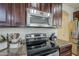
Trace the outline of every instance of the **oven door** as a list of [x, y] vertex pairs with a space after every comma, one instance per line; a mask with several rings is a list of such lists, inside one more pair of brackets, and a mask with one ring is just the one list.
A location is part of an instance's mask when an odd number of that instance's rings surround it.
[[30, 50], [26, 51], [28, 52], [28, 56], [59, 56], [59, 47], [58, 46], [56, 47], [52, 47], [44, 46], [46, 47], [42, 47], [35, 49]]
[[59, 50], [58, 50], [56, 52], [46, 55], [48, 56], [59, 56]]

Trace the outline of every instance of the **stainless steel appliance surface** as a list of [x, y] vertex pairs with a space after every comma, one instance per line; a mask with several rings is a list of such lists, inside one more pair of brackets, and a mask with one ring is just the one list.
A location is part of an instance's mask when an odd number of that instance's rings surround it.
[[27, 21], [26, 25], [32, 27], [52, 27], [52, 22], [53, 18], [51, 14], [49, 13], [40, 11], [35, 9], [31, 9], [27, 8], [27, 19], [26, 23]]
[[[52, 45], [47, 43], [49, 43], [49, 40], [46, 34], [47, 33], [33, 33], [29, 34], [26, 34], [26, 41], [27, 51], [27, 55], [30, 56], [58, 56], [59, 54], [59, 47], [54, 45], [55, 46], [50, 46]], [[53, 44], [54, 44], [54, 43], [53, 42]]]

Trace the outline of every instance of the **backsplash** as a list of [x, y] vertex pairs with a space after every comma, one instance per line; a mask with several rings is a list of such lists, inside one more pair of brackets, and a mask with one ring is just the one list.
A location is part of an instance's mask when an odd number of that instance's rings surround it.
[[19, 33], [20, 33], [22, 38], [24, 39], [25, 38], [25, 34], [32, 33], [46, 33], [48, 37], [54, 32], [55, 32], [57, 36], [57, 29], [47, 28], [0, 28], [0, 34], [6, 35], [8, 33], [16, 33], [14, 32]]

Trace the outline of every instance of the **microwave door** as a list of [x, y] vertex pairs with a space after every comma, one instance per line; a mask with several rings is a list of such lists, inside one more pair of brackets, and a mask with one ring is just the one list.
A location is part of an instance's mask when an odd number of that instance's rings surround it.
[[27, 26], [31, 26], [40, 27], [51, 27], [51, 22], [52, 22], [50, 17], [45, 16], [40, 14], [34, 14], [28, 13], [27, 16]]

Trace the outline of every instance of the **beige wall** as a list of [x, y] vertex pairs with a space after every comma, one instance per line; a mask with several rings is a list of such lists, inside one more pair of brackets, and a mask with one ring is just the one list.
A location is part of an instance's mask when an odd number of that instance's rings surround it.
[[69, 41], [69, 33], [70, 35], [69, 28], [69, 24], [73, 19], [73, 13], [74, 9], [70, 7], [65, 4], [63, 4], [62, 9], [63, 9], [62, 12], [62, 28], [61, 26], [58, 30], [58, 39], [60, 39], [64, 40]]
[[59, 40], [60, 39], [68, 41], [69, 39], [69, 34], [68, 27], [69, 17], [68, 13], [67, 13], [64, 11], [63, 10], [62, 17], [62, 27], [58, 29]]

